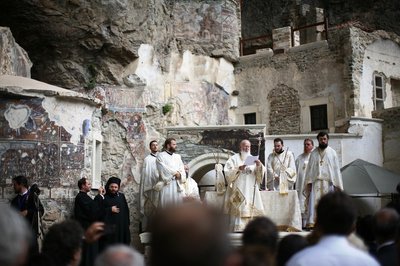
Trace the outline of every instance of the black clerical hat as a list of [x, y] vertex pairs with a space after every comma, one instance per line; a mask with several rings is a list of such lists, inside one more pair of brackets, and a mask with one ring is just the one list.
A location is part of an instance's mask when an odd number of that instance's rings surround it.
[[122, 180], [116, 177], [110, 177], [107, 182], [106, 185], [106, 189], [108, 190], [110, 185], [113, 183], [118, 184], [116, 185], [120, 186], [121, 181]]

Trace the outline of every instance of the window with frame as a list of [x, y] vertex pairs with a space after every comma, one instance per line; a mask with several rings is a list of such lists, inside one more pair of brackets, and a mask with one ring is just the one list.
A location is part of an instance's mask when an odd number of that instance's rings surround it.
[[379, 75], [375, 74], [374, 77], [374, 93], [373, 91], [374, 99], [374, 110], [383, 110], [384, 108], [384, 99], [385, 95], [384, 86], [384, 79], [382, 75]]
[[256, 124], [256, 113], [248, 113], [244, 114], [244, 123], [247, 124]]
[[400, 106], [400, 79], [390, 78], [391, 89], [392, 93], [392, 103], [393, 107], [396, 107]]
[[327, 104], [322, 104], [324, 105], [320, 105], [310, 106], [311, 129], [311, 131], [324, 130], [328, 129], [328, 123], [327, 108]]

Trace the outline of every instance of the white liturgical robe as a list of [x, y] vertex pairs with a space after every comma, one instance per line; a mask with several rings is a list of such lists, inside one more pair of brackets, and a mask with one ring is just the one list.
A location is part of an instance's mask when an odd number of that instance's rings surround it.
[[297, 173], [296, 186], [296, 190], [298, 194], [299, 201], [301, 213], [303, 218], [304, 218], [305, 214], [305, 199], [306, 199], [304, 190], [305, 186], [306, 176], [305, 176], [310, 156], [311, 153], [304, 153], [300, 155], [299, 155], [295, 161]]
[[[169, 204], [177, 204], [181, 202], [184, 195], [184, 188], [183, 186], [186, 181], [186, 174], [184, 169], [184, 165], [179, 154], [171, 153], [165, 151], [157, 154], [157, 168], [159, 172], [159, 182], [155, 185], [155, 189], [160, 191], [159, 200], [159, 207], [164, 207]], [[174, 176], [175, 172], [179, 172], [181, 176], [180, 180], [176, 180]]]
[[154, 185], [158, 182], [159, 176], [157, 167], [156, 162], [156, 154], [150, 154], [144, 158], [142, 173], [140, 183], [140, 210], [142, 215], [147, 216], [151, 215], [155, 208], [157, 207], [159, 195], [159, 192], [153, 189]]
[[279, 154], [275, 152], [271, 153], [268, 157], [267, 164], [267, 188], [271, 190], [278, 191], [282, 194], [287, 194], [289, 189], [293, 189], [293, 185], [296, 180], [296, 169], [294, 155], [291, 151], [285, 151]]
[[339, 161], [335, 150], [328, 146], [328, 147], [323, 150], [319, 148], [314, 149], [311, 154], [306, 172], [306, 186], [312, 184], [311, 192], [307, 199], [306, 209], [307, 215], [307, 227], [313, 227], [315, 222], [315, 209], [318, 202], [321, 197], [336, 188], [343, 190], [343, 184]]
[[244, 164], [246, 158], [241, 158], [241, 154], [236, 154], [229, 158], [224, 167], [224, 171], [228, 182], [228, 189], [225, 196], [225, 210], [231, 218], [233, 225], [233, 231], [243, 231], [248, 222], [254, 217], [264, 215], [264, 209], [259, 189], [259, 186], [264, 176], [265, 168], [262, 164], [257, 168], [255, 164], [244, 167], [246, 168], [242, 171], [238, 168]]

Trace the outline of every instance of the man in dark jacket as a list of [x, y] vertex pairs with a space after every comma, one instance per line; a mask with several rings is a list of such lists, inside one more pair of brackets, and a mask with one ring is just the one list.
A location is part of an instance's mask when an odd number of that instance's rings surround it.
[[34, 236], [31, 251], [32, 256], [36, 255], [39, 251], [38, 237], [41, 232], [40, 224], [40, 220], [44, 213], [44, 209], [42, 204], [38, 196], [41, 192], [35, 184], [29, 189], [27, 177], [21, 175], [13, 178], [12, 180], [14, 191], [17, 195], [11, 202], [11, 206], [20, 212], [21, 215], [25, 217], [29, 224], [32, 230]]
[[[79, 192], [75, 198], [74, 209], [74, 217], [80, 224], [85, 231], [92, 223], [100, 220], [100, 204], [103, 198], [104, 190], [101, 188], [99, 188], [97, 196], [93, 200], [88, 194], [91, 190], [91, 182], [84, 177], [78, 181]], [[95, 258], [98, 253], [98, 243], [96, 242], [91, 244], [85, 243], [83, 244], [82, 253], [82, 259], [80, 265], [85, 266], [93, 265]]]

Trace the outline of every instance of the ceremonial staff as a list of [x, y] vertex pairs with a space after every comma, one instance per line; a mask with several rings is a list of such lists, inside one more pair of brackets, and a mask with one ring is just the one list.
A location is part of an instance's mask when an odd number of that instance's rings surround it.
[[[252, 203], [251, 210], [251, 220], [253, 217], [254, 208], [255, 198], [256, 188], [257, 178], [257, 174], [255, 170], [255, 179], [253, 193]], [[260, 131], [258, 139], [258, 144], [257, 157], [259, 158], [261, 143], [262, 140], [261, 133]]]

